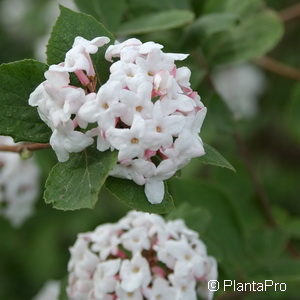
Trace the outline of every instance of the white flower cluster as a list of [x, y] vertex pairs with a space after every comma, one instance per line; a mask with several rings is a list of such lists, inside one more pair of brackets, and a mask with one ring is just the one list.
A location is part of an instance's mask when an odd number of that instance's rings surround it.
[[[0, 152], [0, 214], [10, 221], [15, 227], [19, 226], [32, 214], [34, 207], [34, 203], [39, 191], [39, 169], [32, 159], [26, 160], [22, 160], [18, 154], [9, 152]], [[14, 145], [13, 139], [9, 137], [0, 136], [0, 145]]]
[[[95, 71], [90, 57], [90, 53], [96, 53], [98, 48], [109, 42], [108, 38], [100, 37], [90, 41], [77, 37], [71, 50], [67, 52], [65, 61], [59, 65], [52, 65], [45, 74], [46, 80], [31, 95], [29, 102], [31, 106], [37, 106], [41, 117], [53, 131], [50, 142], [60, 161], [68, 160], [70, 152], [79, 152], [93, 143], [93, 138], [97, 136], [97, 147], [99, 151], [118, 150], [118, 164], [109, 175], [132, 180], [139, 185], [145, 185], [145, 192], [149, 201], [154, 204], [162, 202], [164, 195], [164, 181], [172, 176], [192, 159], [205, 154], [203, 144], [199, 136], [200, 129], [206, 114], [206, 110], [197, 93], [190, 88], [190, 70], [186, 67], [176, 68], [175, 61], [185, 59], [188, 55], [165, 53], [161, 50], [164, 46], [151, 42], [144, 43], [134, 38], [108, 47], [105, 57], [108, 61], [117, 58], [110, 68], [110, 76], [108, 81], [95, 92]], [[84, 88], [75, 87], [70, 85], [70, 74], [75, 73]], [[84, 132], [88, 125], [92, 129]]]
[[69, 273], [67, 292], [70, 300], [140, 300], [147, 299], [154, 300], [158, 299], [165, 300], [196, 300], [199, 295], [204, 299], [212, 299], [213, 293], [208, 290], [207, 281], [217, 279], [217, 264], [215, 259], [207, 254], [205, 245], [198, 237], [197, 233], [187, 228], [182, 220], [178, 220], [166, 222], [158, 215], [131, 211], [117, 223], [101, 225], [92, 232], [80, 234], [75, 244], [71, 249], [71, 258], [68, 265]]

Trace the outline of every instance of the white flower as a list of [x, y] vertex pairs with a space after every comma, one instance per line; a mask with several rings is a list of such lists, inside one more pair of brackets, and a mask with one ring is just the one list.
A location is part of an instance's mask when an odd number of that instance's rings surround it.
[[60, 282], [52, 280], [45, 283], [45, 284], [35, 297], [34, 296], [33, 300], [57, 300], [59, 299], [60, 289]]
[[177, 275], [170, 275], [169, 278], [170, 281], [174, 287], [175, 291], [175, 298], [173, 299], [179, 300], [186, 299], [193, 300], [197, 300], [196, 281], [189, 277], [180, 276], [180, 274]]
[[116, 288], [117, 280], [114, 276], [119, 272], [121, 260], [119, 259], [115, 259], [113, 260], [109, 260], [105, 262], [99, 263], [96, 270], [94, 274], [94, 292], [95, 296], [101, 298], [102, 295], [114, 292]]
[[120, 161], [137, 157], [143, 157], [145, 151], [149, 146], [152, 142], [150, 140], [152, 136], [146, 131], [146, 125], [144, 120], [138, 115], [136, 115], [133, 121], [130, 129], [124, 128], [126, 129], [120, 129], [112, 128], [107, 131], [107, 136], [112, 146], [118, 150], [119, 150], [118, 154], [118, 158]]
[[171, 287], [168, 281], [162, 278], [156, 278], [153, 282], [153, 283], [152, 287], [145, 290], [145, 295], [147, 299], [152, 300], [158, 300], [156, 299], [163, 300], [173, 300], [175, 297], [175, 288]]
[[120, 229], [119, 228], [112, 225], [108, 225], [104, 226], [101, 226], [96, 229], [94, 233], [91, 234], [90, 238], [94, 243], [92, 246], [92, 250], [98, 252], [99, 252], [100, 259], [105, 260], [109, 255], [113, 255], [117, 253], [118, 246], [121, 242], [120, 239], [117, 234], [118, 233]]
[[102, 130], [107, 130], [107, 129], [115, 126], [116, 121], [115, 119], [120, 116], [123, 106], [119, 102], [120, 82], [113, 81], [103, 86], [98, 91], [97, 95], [93, 93], [88, 95], [85, 102], [81, 107], [78, 113], [78, 116], [85, 121], [91, 123], [98, 122], [99, 126]]
[[74, 130], [73, 122], [70, 119], [65, 125], [61, 126], [54, 130], [52, 135], [50, 139], [50, 143], [53, 149], [56, 153], [59, 161], [63, 162], [69, 160], [69, 153], [76, 152], [80, 152], [90, 145], [95, 141], [86, 134]]
[[116, 291], [116, 295], [119, 297], [116, 299], [129, 300], [143, 300], [143, 295], [141, 291], [140, 290], [136, 290], [131, 292], [129, 292], [121, 288], [123, 287], [119, 286]]
[[227, 65], [217, 69], [213, 72], [212, 79], [216, 89], [226, 104], [233, 114], [235, 118], [239, 119], [246, 118], [250, 118], [256, 115], [258, 111], [258, 100], [265, 90], [266, 80], [263, 72], [258, 68], [250, 64], [239, 64], [235, 65]]
[[155, 174], [156, 167], [155, 167], [154, 163], [151, 162], [143, 159], [136, 159], [132, 160], [129, 160], [119, 164], [110, 172], [110, 175], [116, 177], [133, 180], [136, 183], [140, 185], [144, 185], [145, 184], [147, 179]]
[[173, 138], [179, 135], [183, 128], [185, 123], [185, 117], [181, 115], [164, 115], [161, 104], [159, 101], [155, 103], [151, 120], [147, 121], [147, 128], [155, 134], [155, 138], [159, 146], [165, 148], [170, 147], [173, 143]]
[[147, 181], [145, 185], [145, 193], [147, 197], [149, 202], [153, 204], [158, 204], [162, 202], [164, 197], [165, 188], [164, 187], [164, 182], [162, 181], [157, 180], [153, 179], [151, 179]]
[[201, 282], [200, 283], [198, 287], [198, 293], [204, 298], [209, 300], [213, 299], [213, 292], [207, 289], [207, 283], [211, 280], [215, 280], [215, 278], [217, 278], [218, 273], [217, 266], [217, 262], [214, 257], [209, 257], [207, 260], [205, 267], [205, 279]]
[[110, 45], [107, 50], [105, 54], [105, 58], [109, 61], [112, 61], [112, 58], [122, 56], [123, 60], [127, 62], [131, 62], [130, 61], [135, 59], [135, 57], [137, 54], [137, 46], [141, 46], [143, 44], [138, 39], [132, 38], [127, 40], [122, 43], [118, 43], [118, 42], [114, 45]]
[[106, 37], [98, 37], [90, 41], [87, 40], [81, 37], [76, 37], [72, 47], [66, 54], [65, 61], [59, 65], [50, 66], [50, 70], [61, 72], [70, 72], [85, 71], [87, 76], [95, 76], [95, 72], [92, 61], [89, 54], [95, 54], [98, 50], [98, 48], [103, 46], [108, 43], [109, 43], [110, 39]]
[[[107, 224], [97, 227], [95, 231], [79, 235], [75, 244], [71, 249], [71, 257], [68, 268], [69, 276], [67, 291], [70, 300], [92, 300], [99, 299], [112, 300], [119, 299], [154, 300], [158, 299], [167, 300], [178, 299], [176, 300], [196, 299], [197, 295], [201, 295], [206, 299], [212, 299], [213, 293], [207, 290], [207, 281], [217, 279], [217, 264], [214, 258], [207, 255], [205, 246], [199, 238], [197, 233], [187, 228], [182, 220], [166, 222], [160, 215], [131, 211], [116, 224]], [[114, 241], [113, 246], [110, 241]]]
[[124, 109], [124, 113], [121, 114], [121, 119], [124, 123], [128, 125], [132, 125], [134, 117], [138, 115], [145, 119], [150, 118], [152, 114], [153, 104], [151, 101], [151, 97], [152, 87], [151, 83], [146, 81], [139, 85], [136, 93], [129, 90], [123, 89], [120, 94], [120, 102], [124, 104], [126, 109]]
[[136, 253], [131, 260], [124, 260], [120, 269], [121, 285], [122, 289], [128, 292], [132, 292], [138, 288], [145, 287], [149, 284], [151, 280], [151, 276], [150, 272], [149, 265], [146, 259], [142, 257], [140, 253]]
[[[0, 152], [0, 214], [10, 221], [13, 226], [18, 227], [29, 217], [33, 214], [35, 201], [39, 192], [39, 178], [40, 172], [38, 167], [33, 159], [26, 160], [22, 160], [18, 153]], [[0, 136], [0, 144], [5, 145], [15, 145], [11, 137]]]
[[126, 249], [132, 252], [132, 253], [143, 252], [141, 251], [145, 249], [148, 250], [150, 249], [150, 243], [149, 238], [146, 231], [141, 228], [133, 228], [132, 230], [127, 232], [122, 235], [122, 239], [121, 239], [123, 247]]

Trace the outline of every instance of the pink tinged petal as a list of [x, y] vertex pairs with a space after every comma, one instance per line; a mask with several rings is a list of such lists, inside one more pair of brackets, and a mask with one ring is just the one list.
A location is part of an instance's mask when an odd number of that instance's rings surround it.
[[83, 86], [87, 86], [90, 82], [89, 78], [86, 75], [82, 70], [76, 70], [75, 73], [80, 82]]
[[116, 256], [121, 258], [122, 259], [128, 258], [127, 257], [127, 256], [125, 252], [119, 249], [118, 249], [116, 253], [115, 254]]
[[165, 191], [164, 190], [164, 185], [163, 181], [149, 180], [145, 185], [145, 193], [149, 202], [152, 204], [158, 204], [162, 202], [163, 200]]
[[171, 70], [170, 75], [173, 75], [171, 76], [176, 77], [177, 71], [177, 69], [175, 65], [174, 68]]
[[163, 279], [166, 275], [166, 273], [164, 269], [158, 266], [153, 266], [155, 267], [151, 267], [153, 268], [151, 269], [154, 274], [160, 277], [163, 277]]
[[152, 151], [154, 150], [147, 149], [144, 153], [144, 157], [146, 160], [154, 156], [155, 156], [157, 151]]

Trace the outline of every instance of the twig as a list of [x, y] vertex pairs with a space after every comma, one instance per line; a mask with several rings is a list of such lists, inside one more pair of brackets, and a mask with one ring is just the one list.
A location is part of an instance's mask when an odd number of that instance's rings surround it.
[[22, 152], [27, 150], [30, 151], [34, 151], [39, 150], [46, 149], [51, 147], [50, 144], [34, 143], [20, 143], [22, 144], [12, 145], [0, 145], [0, 151], [7, 152], [11, 152], [22, 153]]
[[271, 206], [269, 201], [268, 196], [264, 189], [262, 184], [253, 166], [254, 166], [252, 159], [248, 150], [244, 142], [238, 133], [234, 133], [234, 137], [238, 146], [239, 150], [239, 151], [250, 174], [259, 202], [260, 206], [265, 217], [268, 223], [271, 227], [276, 227], [277, 223], [273, 215], [271, 210]]
[[243, 298], [249, 294], [251, 293], [247, 291], [241, 292], [234, 291], [232, 292], [226, 292], [217, 297], [217, 300], [230, 300], [234, 299], [236, 300], [240, 300], [245, 299]]
[[288, 78], [295, 80], [300, 81], [300, 70], [297, 69], [284, 64], [274, 59], [267, 56], [265, 56], [255, 60], [256, 64], [265, 69], [269, 71]]
[[279, 13], [280, 17], [281, 17], [282, 21], [286, 22], [294, 19], [300, 17], [300, 4], [296, 4], [283, 10]]

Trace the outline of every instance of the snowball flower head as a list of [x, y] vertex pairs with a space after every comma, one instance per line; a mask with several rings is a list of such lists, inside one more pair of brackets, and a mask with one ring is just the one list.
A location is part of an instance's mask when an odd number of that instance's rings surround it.
[[[106, 51], [105, 58], [112, 63], [109, 78], [96, 92], [96, 74], [90, 55], [96, 53], [98, 48], [103, 46], [109, 42], [109, 38], [101, 37], [88, 41], [81, 37], [76, 37], [72, 49], [68, 51], [64, 62], [58, 65], [51, 66], [45, 74], [46, 80], [30, 95], [29, 104], [33, 106], [37, 106], [40, 116], [53, 131], [50, 142], [60, 161], [65, 161], [69, 159], [69, 153], [81, 151], [92, 144], [97, 138], [97, 147], [99, 151], [116, 150], [118, 154], [118, 163], [110, 173], [111, 176], [132, 180], [139, 185], [144, 185], [147, 198], [153, 204], [162, 203], [164, 196], [164, 180], [167, 180], [194, 158], [205, 154], [202, 141], [199, 135], [202, 124], [206, 114], [206, 110], [197, 93], [191, 89], [190, 82], [191, 71], [186, 67], [176, 67], [176, 60], [184, 60], [188, 55], [182, 54], [166, 53], [162, 51], [163, 46], [153, 42], [143, 43], [139, 40], [134, 38], [109, 46]], [[70, 85], [70, 73], [75, 73], [81, 84], [81, 88]]]
[[68, 265], [69, 277], [67, 291], [70, 300], [91, 299], [96, 300], [118, 300], [132, 299], [141, 300], [147, 299], [154, 300], [158, 299], [173, 300], [195, 300], [200, 296], [204, 299], [212, 299], [213, 295], [207, 288], [207, 281], [217, 279], [217, 264], [215, 259], [207, 254], [205, 245], [199, 238], [197, 233], [187, 228], [182, 220], [165, 222], [163, 218], [158, 215], [132, 211], [117, 223], [101, 225], [92, 232], [80, 234], [71, 250], [71, 257]]
[[[20, 226], [26, 219], [32, 215], [34, 208], [35, 201], [39, 192], [39, 169], [33, 159], [22, 160], [18, 154], [9, 152], [0, 152], [0, 214], [10, 221], [13, 226]], [[15, 145], [11, 137], [4, 136], [0, 136], [0, 145]]]

